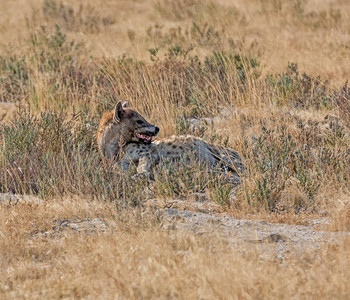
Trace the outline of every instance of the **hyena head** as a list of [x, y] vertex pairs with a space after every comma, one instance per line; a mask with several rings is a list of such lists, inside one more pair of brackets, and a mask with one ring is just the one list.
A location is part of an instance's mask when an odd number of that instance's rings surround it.
[[120, 130], [122, 140], [125, 142], [140, 142], [146, 144], [150, 144], [152, 141], [152, 137], [156, 136], [160, 128], [147, 122], [139, 113], [134, 110], [127, 108], [127, 101], [123, 102], [125, 103], [119, 102], [116, 106], [114, 112], [113, 119], [115, 123], [117, 123]]

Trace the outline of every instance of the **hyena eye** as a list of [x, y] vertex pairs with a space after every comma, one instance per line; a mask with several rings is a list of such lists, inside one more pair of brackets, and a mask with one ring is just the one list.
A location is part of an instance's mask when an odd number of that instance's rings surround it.
[[139, 120], [137, 120], [136, 123], [141, 125], [142, 123], [143, 125], [143, 121]]

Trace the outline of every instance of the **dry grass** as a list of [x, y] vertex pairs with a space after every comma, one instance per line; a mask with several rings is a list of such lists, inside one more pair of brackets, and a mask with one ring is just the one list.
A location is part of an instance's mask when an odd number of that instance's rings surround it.
[[[350, 78], [350, 4], [344, 0], [276, 0], [202, 1], [196, 0], [122, 1], [62, 1], [56, 0], [0, 1], [0, 101], [13, 103], [21, 110], [12, 124], [13, 106], [4, 103], [0, 108], [0, 138], [0, 192], [35, 194], [50, 201], [43, 206], [20, 206], [2, 209], [0, 235], [2, 251], [0, 288], [5, 297], [85, 297], [91, 296], [130, 298], [184, 298], [218, 298], [236, 294], [238, 298], [293, 298], [322, 296], [345, 298], [349, 293], [346, 280], [349, 245], [347, 240], [301, 258], [290, 257], [282, 264], [260, 260], [254, 251], [242, 252], [230, 249], [221, 240], [161, 231], [152, 214], [141, 217], [140, 206], [146, 198], [187, 197], [195, 192], [205, 193], [222, 206], [223, 211], [243, 216], [252, 215], [288, 222], [297, 222], [302, 214], [331, 218], [330, 230], [349, 230], [349, 180], [350, 168], [349, 89], [344, 83]], [[230, 146], [243, 155], [247, 169], [243, 183], [237, 190], [235, 199], [228, 199], [226, 178], [213, 178], [213, 174], [204, 174], [198, 164], [160, 169], [155, 188], [146, 195], [143, 190], [144, 181], [131, 181], [129, 174], [118, 173], [102, 160], [96, 148], [94, 133], [102, 112], [113, 107], [117, 99], [128, 99], [131, 105], [160, 127], [160, 137], [172, 134], [195, 134], [211, 142]], [[57, 239], [30, 236], [30, 230], [52, 227], [52, 219], [65, 216], [105, 216], [116, 220], [116, 226], [102, 234], [88, 235], [65, 232]]]
[[[28, 32], [42, 25], [50, 25], [56, 23], [67, 28], [69, 36], [86, 43], [89, 50], [95, 56], [117, 57], [126, 54], [143, 59], [150, 58], [146, 50], [164, 45], [162, 37], [186, 47], [193, 43], [195, 54], [205, 54], [214, 47], [223, 47], [223, 42], [216, 43], [212, 31], [232, 40], [231, 44], [237, 48], [260, 54], [267, 72], [280, 72], [284, 70], [287, 62], [296, 62], [307, 74], [321, 75], [324, 80], [332, 79], [333, 84], [343, 84], [348, 77], [349, 63], [349, 25], [350, 10], [347, 1], [341, 0], [320, 1], [316, 0], [301, 1], [297, 0], [242, 0], [233, 2], [224, 0], [216, 1], [158, 1], [93, 1], [75, 2], [46, 1], [46, 3], [57, 3], [58, 10], [47, 9], [50, 5], [43, 6], [44, 1], [32, 0], [24, 4], [16, 1], [2, 3], [1, 17], [2, 45], [0, 52], [18, 53]], [[191, 31], [192, 21], [199, 25], [201, 33]], [[203, 29], [206, 22], [213, 30]], [[58, 9], [61, 3], [65, 5], [65, 9]], [[63, 12], [73, 10], [67, 17]], [[87, 28], [97, 28], [92, 31]]]
[[[1, 211], [1, 260], [1, 278], [0, 292], [1, 298], [83, 298], [88, 297], [109, 299], [114, 298], [153, 298], [203, 299], [262, 298], [276, 299], [285, 298], [346, 298], [350, 295], [347, 280], [349, 273], [349, 239], [341, 239], [338, 243], [326, 244], [317, 252], [307, 252], [300, 257], [291, 254], [284, 258], [282, 263], [278, 260], [273, 261], [259, 256], [259, 245], [250, 244], [246, 249], [233, 249], [218, 236], [199, 236], [193, 234], [161, 229], [159, 222], [149, 214], [143, 214], [139, 211], [116, 213], [114, 206], [109, 203], [98, 203], [76, 198], [67, 198], [49, 201], [40, 206], [23, 204], [13, 207], [3, 207]], [[104, 233], [85, 234], [68, 229], [55, 236], [36, 234], [38, 229], [44, 231], [51, 230], [54, 219], [65, 218], [72, 216], [113, 219], [115, 223]]]

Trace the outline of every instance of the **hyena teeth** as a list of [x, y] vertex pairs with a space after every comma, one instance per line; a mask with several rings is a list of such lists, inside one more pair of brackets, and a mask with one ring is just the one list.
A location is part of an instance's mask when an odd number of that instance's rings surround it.
[[143, 134], [136, 133], [136, 135], [137, 137], [142, 139], [151, 140], [151, 137]]

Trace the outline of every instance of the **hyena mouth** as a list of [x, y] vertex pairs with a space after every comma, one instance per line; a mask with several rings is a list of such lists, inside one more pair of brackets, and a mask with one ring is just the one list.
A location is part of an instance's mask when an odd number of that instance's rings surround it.
[[152, 142], [152, 137], [145, 134], [135, 133], [136, 137], [142, 142], [148, 144]]

